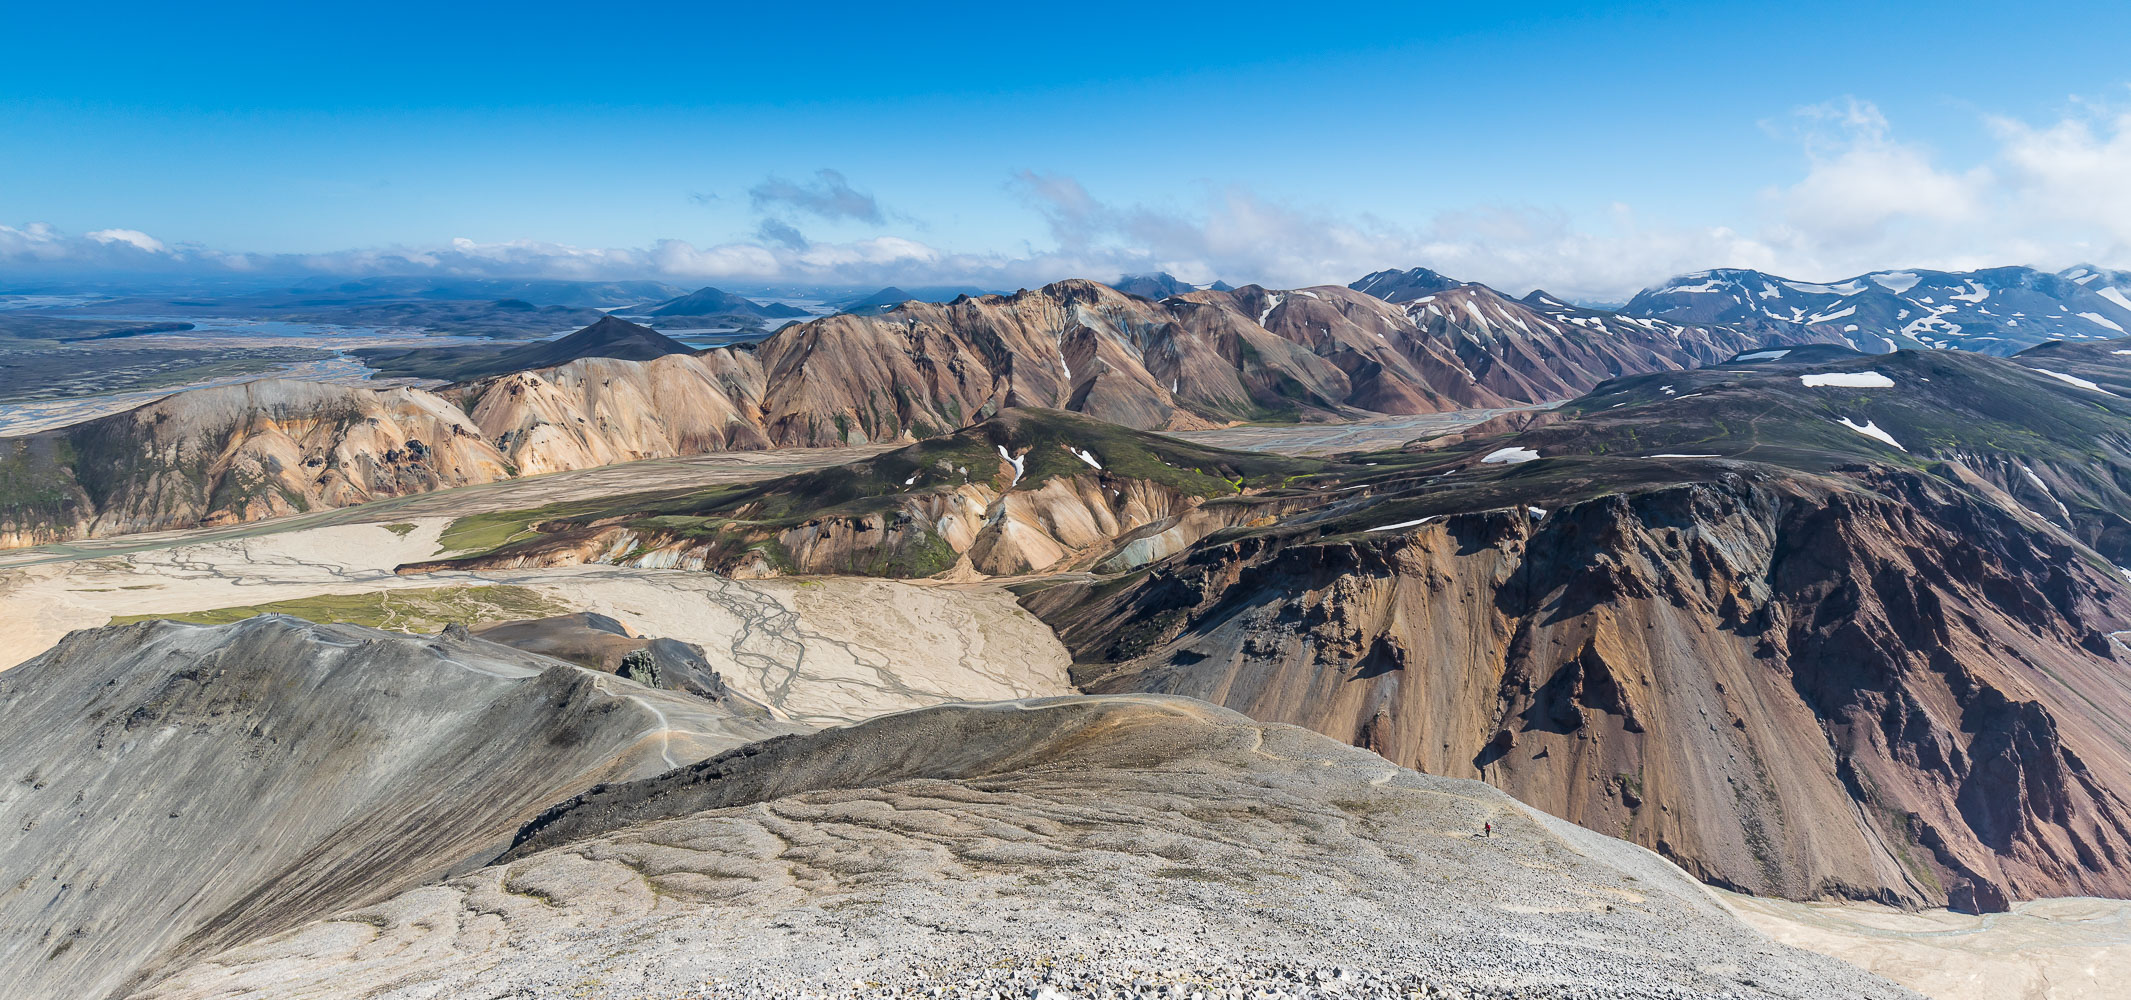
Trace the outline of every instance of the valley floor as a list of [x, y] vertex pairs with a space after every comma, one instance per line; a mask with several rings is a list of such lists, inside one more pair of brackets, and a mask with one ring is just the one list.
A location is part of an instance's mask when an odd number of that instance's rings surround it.
[[1977, 916], [1942, 910], [1907, 912], [1875, 904], [1807, 903], [1724, 894], [1724, 898], [1745, 921], [1782, 943], [1835, 957], [1900, 983], [1937, 1000], [2099, 1000], [2123, 996], [2131, 976], [2131, 901], [2085, 898], [2046, 899], [2016, 904], [2010, 912]]
[[199, 543], [268, 536], [333, 525], [380, 524], [427, 516], [454, 518], [486, 512], [532, 508], [558, 502], [631, 493], [749, 482], [848, 463], [885, 451], [891, 446], [727, 452], [643, 461], [545, 474], [373, 501], [359, 505], [233, 525], [125, 535], [0, 551], [0, 569], [143, 552]]
[[[328, 595], [443, 593], [498, 586], [527, 588], [554, 605], [614, 616], [642, 635], [695, 642], [732, 687], [796, 722], [830, 725], [947, 701], [1005, 699], [1070, 693], [1067, 653], [1047, 627], [1019, 607], [1004, 588], [988, 584], [923, 585], [861, 578], [737, 581], [702, 573], [592, 567], [397, 576], [395, 565], [433, 555], [448, 517], [420, 517], [408, 522], [345, 524], [206, 541], [0, 571], [0, 618], [14, 626], [0, 631], [0, 666], [13, 666], [49, 648], [70, 630], [101, 626], [118, 616], [165, 615], [293, 601], [290, 612], [328, 619], [301, 603]], [[481, 600], [444, 601], [479, 617]], [[497, 619], [524, 616], [503, 606], [492, 613]]]

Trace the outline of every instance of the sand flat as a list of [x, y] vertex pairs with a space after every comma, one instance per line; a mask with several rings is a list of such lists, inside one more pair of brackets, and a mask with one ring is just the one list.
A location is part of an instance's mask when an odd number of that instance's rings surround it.
[[113, 617], [253, 605], [324, 595], [461, 586], [510, 585], [534, 588], [564, 606], [614, 616], [639, 633], [696, 643], [733, 688], [797, 722], [830, 725], [950, 701], [1035, 697], [1071, 693], [1068, 654], [1046, 626], [1020, 608], [1002, 587], [990, 584], [924, 585], [857, 577], [735, 581], [709, 573], [596, 566], [398, 576], [393, 567], [433, 555], [449, 517], [421, 517], [402, 522], [344, 524], [201, 542], [0, 570], [0, 670], [47, 650], [70, 630], [104, 625]]
[[1839, 958], [1939, 1000], [2103, 1000], [2125, 996], [2131, 979], [2131, 901], [2085, 898], [2046, 899], [2016, 904], [2011, 912], [1977, 916], [1941, 910], [1910, 912], [1870, 903], [1800, 903], [1722, 893], [1723, 897], [1748, 923], [1782, 943]]

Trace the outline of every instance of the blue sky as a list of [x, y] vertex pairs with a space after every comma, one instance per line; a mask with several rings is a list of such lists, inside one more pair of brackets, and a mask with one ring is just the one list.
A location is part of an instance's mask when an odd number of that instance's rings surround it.
[[1882, 266], [2131, 264], [2131, 4], [1849, 4], [1447, 5], [953, 5], [900, 11], [887, 5], [565, 5], [534, 2], [469, 12], [428, 4], [43, 7], [0, 14], [10, 51], [0, 70], [0, 275], [113, 270], [437, 270], [720, 281], [1033, 283], [1067, 275], [1168, 268], [1189, 278], [1300, 284], [1419, 264], [1506, 286], [1613, 299], [1679, 270], [1736, 264], [1821, 280]]

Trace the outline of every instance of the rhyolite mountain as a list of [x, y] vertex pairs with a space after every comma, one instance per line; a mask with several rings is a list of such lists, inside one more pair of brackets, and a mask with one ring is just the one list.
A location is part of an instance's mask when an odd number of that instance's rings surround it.
[[1920, 269], [1876, 272], [1833, 283], [1802, 282], [1751, 270], [1723, 269], [1687, 274], [1638, 294], [1621, 310], [1626, 315], [1688, 323], [1736, 324], [1763, 321], [1836, 333], [1856, 348], [1876, 353], [1907, 347], [1956, 348], [2006, 356], [2050, 340], [2103, 340], [2121, 337], [2131, 330], [2131, 276], [2082, 265], [2055, 274], [2026, 267], [2001, 267], [1959, 273]]
[[462, 381], [522, 370], [551, 367], [586, 358], [608, 358], [643, 361], [671, 354], [693, 353], [694, 349], [651, 329], [611, 316], [604, 316], [584, 328], [553, 340], [514, 346], [471, 346], [409, 349], [367, 348], [350, 351], [377, 370], [380, 377], [407, 377]]
[[835, 315], [789, 326], [748, 349], [725, 348], [635, 361], [593, 357], [473, 381], [439, 392], [260, 383], [180, 393], [136, 410], [27, 437], [0, 438], [0, 542], [19, 544], [266, 516], [520, 474], [723, 450], [908, 441], [951, 433], [1010, 407], [1057, 407], [1134, 429], [1195, 429], [1242, 420], [1329, 420], [1565, 400], [1617, 374], [1688, 369], [1760, 345], [1765, 338], [1733, 329], [1625, 319], [1562, 306], [1540, 310], [1474, 285], [1398, 305], [1347, 288], [1203, 290], [1152, 302], [1089, 281], [1068, 281], [1010, 295], [963, 296], [947, 303], [907, 302], [876, 315]]

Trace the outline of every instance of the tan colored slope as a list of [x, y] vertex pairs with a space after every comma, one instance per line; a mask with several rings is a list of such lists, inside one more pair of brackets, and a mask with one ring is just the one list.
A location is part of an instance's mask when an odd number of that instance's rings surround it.
[[1348, 995], [1576, 997], [1603, 995], [1897, 1000], [1913, 994], [1834, 961], [1778, 946], [1743, 926], [1701, 887], [1653, 855], [1526, 809], [1484, 784], [1419, 775], [1321, 737], [1178, 698], [1056, 699], [936, 708], [753, 747], [645, 782], [609, 787], [548, 814], [500, 864], [216, 956], [140, 995], [161, 998], [549, 995], [560, 986], [575, 996], [1084, 996], [1277, 987], [1290, 996], [1307, 982]]
[[582, 359], [560, 367], [509, 374], [459, 389], [474, 422], [523, 475], [599, 466], [644, 459], [771, 447], [757, 418], [764, 386], [751, 356], [716, 350], [694, 355], [677, 354], [641, 362], [602, 358]]
[[757, 580], [796, 575], [878, 574], [880, 565], [893, 568], [886, 574], [964, 580], [1095, 569], [1110, 572], [1133, 569], [1184, 549], [1213, 532], [1264, 516], [1267, 510], [1244, 504], [1211, 503], [1153, 481], [1091, 474], [1052, 477], [1033, 487], [999, 493], [990, 482], [969, 482], [950, 490], [908, 494], [892, 511], [820, 516], [780, 529], [748, 529], [744, 524], [717, 535], [608, 524], [560, 534], [535, 545], [475, 557], [409, 561], [402, 572], [422, 575], [444, 568], [507, 571], [590, 565], [714, 572], [740, 579]]
[[510, 465], [461, 410], [429, 392], [270, 379], [178, 393], [141, 408], [30, 438], [0, 439], [0, 453], [22, 454], [21, 449], [63, 454], [64, 460], [48, 472], [35, 473], [38, 489], [65, 496], [68, 515], [15, 514], [0, 522], [0, 542], [30, 544], [79, 535], [108, 535], [249, 520], [506, 478]]

